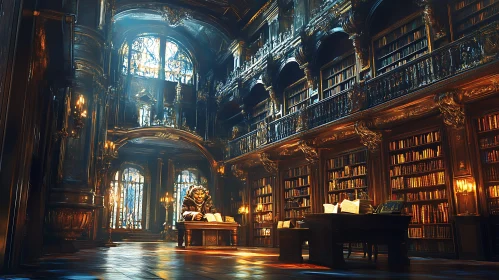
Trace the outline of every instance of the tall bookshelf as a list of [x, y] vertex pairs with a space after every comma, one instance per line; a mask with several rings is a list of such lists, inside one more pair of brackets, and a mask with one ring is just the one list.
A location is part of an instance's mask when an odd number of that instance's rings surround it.
[[298, 167], [289, 169], [284, 171], [284, 217], [285, 219], [296, 218], [303, 218], [306, 213], [311, 213], [311, 187], [310, 166], [305, 165]]
[[373, 46], [375, 63], [376, 75], [381, 75], [407, 63], [427, 53], [428, 51], [428, 42], [426, 28], [420, 13], [416, 13], [396, 24], [394, 29], [382, 32], [373, 38]]
[[408, 232], [410, 241], [409, 248], [413, 254], [423, 253], [425, 255], [449, 256], [455, 254], [453, 227], [449, 219], [449, 211], [450, 197], [447, 186], [447, 175], [442, 147], [441, 132], [438, 128], [394, 140], [389, 142], [389, 159], [390, 165], [389, 172], [392, 200], [404, 200], [406, 204], [406, 211], [413, 215]]
[[289, 86], [284, 90], [285, 93], [286, 113], [289, 114], [299, 111], [305, 108], [309, 105], [315, 102], [316, 97], [317, 99], [317, 93], [312, 96], [309, 93], [306, 78], [303, 78]]
[[451, 4], [453, 25], [454, 29], [454, 35], [455, 39], [460, 38], [476, 29], [476, 27], [480, 27], [497, 19], [499, 12], [499, 0], [454, 0]]
[[262, 122], [266, 119], [268, 112], [268, 103], [267, 99], [262, 101], [254, 106], [251, 113], [250, 124], [250, 130], [254, 130], [254, 129], [258, 128], [258, 124]]
[[273, 192], [276, 185], [276, 176], [269, 176], [253, 181], [252, 186], [252, 208], [253, 242], [253, 246], [273, 246], [272, 242], [273, 230]]
[[327, 98], [335, 95], [345, 90], [349, 89], [354, 85], [356, 81], [357, 71], [357, 67], [356, 63], [355, 54], [351, 52], [335, 59], [329, 63], [324, 66], [321, 70], [321, 82], [322, 94], [323, 98]]
[[367, 151], [363, 149], [361, 150], [356, 150], [336, 156], [330, 159], [327, 159], [325, 164], [326, 168], [327, 195], [328, 203], [334, 204], [336, 202], [340, 203], [345, 199], [353, 200], [356, 199], [366, 199], [368, 194], [367, 158]]
[[476, 120], [478, 145], [483, 174], [482, 174], [485, 190], [487, 203], [488, 213], [490, 217], [491, 235], [492, 246], [491, 250], [494, 258], [499, 259], [499, 112], [497, 112], [480, 117]]

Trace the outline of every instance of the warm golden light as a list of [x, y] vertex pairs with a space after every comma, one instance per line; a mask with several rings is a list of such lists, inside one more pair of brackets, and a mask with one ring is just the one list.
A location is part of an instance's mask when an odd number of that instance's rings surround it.
[[249, 209], [248, 206], [241, 205], [243, 206], [240, 206], [238, 210], [238, 214], [247, 214], [249, 213]]
[[471, 178], [466, 178], [462, 179], [457, 179], [456, 182], [455, 189], [457, 193], [470, 192], [474, 192], [476, 188], [474, 180]]
[[256, 211], [259, 212], [263, 211], [263, 205], [260, 203], [259, 203], [256, 208]]

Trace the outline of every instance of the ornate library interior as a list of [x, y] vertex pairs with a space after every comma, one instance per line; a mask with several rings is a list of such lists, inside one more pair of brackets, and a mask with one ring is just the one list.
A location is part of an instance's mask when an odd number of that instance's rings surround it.
[[499, 264], [499, 0], [84, 0], [1, 0], [0, 13], [0, 279], [220, 279], [253, 278], [274, 279], [356, 278], [368, 279], [497, 279]]

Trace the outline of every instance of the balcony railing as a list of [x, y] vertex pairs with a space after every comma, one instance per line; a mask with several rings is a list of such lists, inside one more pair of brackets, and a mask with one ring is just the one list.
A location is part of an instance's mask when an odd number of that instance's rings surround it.
[[313, 128], [336, 121], [359, 111], [374, 107], [402, 96], [405, 96], [451, 77], [497, 60], [499, 51], [499, 23], [496, 22], [488, 26], [456, 41], [384, 74], [370, 80], [361, 85], [356, 85], [351, 89], [321, 101], [293, 114], [285, 116], [236, 139], [229, 142], [228, 153], [224, 156], [228, 159], [237, 157], [254, 151], [262, 147], [282, 140], [304, 130]]

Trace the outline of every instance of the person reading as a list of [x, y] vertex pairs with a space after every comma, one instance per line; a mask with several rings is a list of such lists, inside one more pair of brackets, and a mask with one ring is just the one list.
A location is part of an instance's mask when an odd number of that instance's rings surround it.
[[216, 212], [215, 207], [214, 209], [212, 199], [209, 192], [205, 187], [192, 185], [189, 189], [183, 201], [182, 208], [182, 215], [185, 221], [208, 221], [206, 214], [212, 214]]

